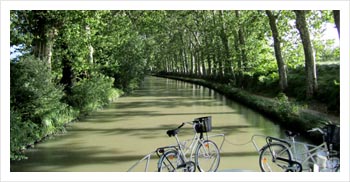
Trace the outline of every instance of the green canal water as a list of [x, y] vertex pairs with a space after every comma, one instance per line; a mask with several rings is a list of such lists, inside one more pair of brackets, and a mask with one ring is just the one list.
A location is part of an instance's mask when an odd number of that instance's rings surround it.
[[[180, 81], [155, 77], [146, 77], [141, 87], [132, 94], [120, 98], [115, 102], [98, 111], [92, 113], [80, 121], [69, 124], [67, 132], [38, 144], [32, 149], [27, 150], [26, 155], [30, 158], [19, 162], [11, 163], [11, 172], [18, 172], [24, 171], [29, 172], [35, 171], [42, 172], [48, 171], [53, 172], [61, 171], [66, 172], [125, 172], [136, 162], [144, 156], [159, 147], [174, 144], [176, 139], [166, 136], [166, 130], [175, 128], [183, 122], [192, 120], [197, 117], [212, 116], [212, 124], [213, 130], [207, 135], [224, 134], [226, 139], [222, 147], [219, 171], [235, 170], [252, 171], [260, 171], [258, 163], [258, 154], [253, 144], [249, 141], [253, 135], [269, 135], [283, 138], [283, 129], [257, 112], [230, 100], [224, 96], [208, 88]], [[191, 126], [184, 126], [179, 134], [180, 140], [190, 139], [193, 133]], [[157, 156], [152, 156], [148, 170], [156, 171]], [[263, 137], [258, 137], [256, 141], [260, 148], [265, 142]], [[132, 170], [139, 171], [144, 170], [144, 162]], [[220, 146], [222, 137], [211, 138]]]

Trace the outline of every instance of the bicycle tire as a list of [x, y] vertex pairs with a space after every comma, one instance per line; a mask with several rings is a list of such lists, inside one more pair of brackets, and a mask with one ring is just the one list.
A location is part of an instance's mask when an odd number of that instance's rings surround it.
[[340, 165], [338, 165], [335, 170], [335, 172], [340, 172]]
[[333, 172], [339, 172], [340, 170], [340, 158], [336, 157], [330, 157], [328, 160], [330, 164], [331, 162], [331, 166], [326, 166], [328, 167], [332, 167], [329, 169]]
[[220, 161], [220, 152], [217, 146], [213, 141], [209, 140], [206, 140], [201, 143], [199, 143], [196, 149], [195, 156], [195, 161], [198, 169], [202, 172], [213, 172], [217, 171]]
[[277, 154], [277, 156], [287, 160], [288, 161], [292, 160], [291, 159], [291, 153], [285, 145], [278, 143], [271, 143], [266, 145], [260, 150], [259, 159], [259, 165], [262, 172], [287, 172], [291, 171], [290, 166], [291, 168], [290, 163], [282, 160], [275, 160], [274, 161], [272, 152], [273, 153]]
[[159, 160], [158, 165], [158, 172], [176, 172], [178, 163], [179, 161], [178, 156], [178, 152], [175, 150], [171, 150], [164, 153]]

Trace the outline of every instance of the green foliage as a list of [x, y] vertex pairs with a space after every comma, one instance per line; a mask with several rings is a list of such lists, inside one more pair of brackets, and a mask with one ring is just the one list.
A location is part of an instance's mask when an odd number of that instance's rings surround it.
[[[293, 115], [297, 115], [299, 112], [299, 107], [296, 105], [290, 102], [289, 101], [287, 96], [283, 93], [279, 93], [275, 98], [277, 101], [275, 105], [275, 109], [277, 109], [279, 114], [281, 114], [283, 117], [280, 118], [288, 118], [288, 115], [295, 114]], [[283, 116], [284, 115], [286, 116]]]
[[96, 74], [90, 78], [85, 78], [81, 80], [72, 87], [72, 91], [71, 95], [67, 96], [68, 103], [73, 107], [80, 111], [82, 113], [86, 113], [97, 109], [104, 105], [108, 104], [110, 101], [122, 93], [113, 88], [114, 79], [100, 74]]
[[15, 154], [26, 145], [31, 144], [45, 136], [51, 134], [57, 130], [55, 129], [62, 127], [65, 123], [69, 121], [74, 117], [74, 113], [68, 105], [63, 103], [60, 101], [64, 94], [61, 87], [51, 82], [51, 75], [46, 64], [41, 61], [30, 57], [28, 57], [15, 63], [11, 63], [11, 133], [11, 152], [15, 152], [11, 154], [15, 159]]
[[[329, 111], [337, 113], [340, 111], [340, 90], [339, 79], [340, 81], [339, 63], [332, 62], [331, 64], [326, 64], [322, 63], [317, 65], [318, 85], [318, 91], [314, 98], [315, 99], [327, 105]], [[306, 100], [305, 93], [305, 78], [304, 80], [305, 71], [303, 67], [298, 67], [298, 68], [290, 70], [288, 75], [289, 79], [289, 88], [287, 92], [288, 95], [297, 99], [298, 100]]]
[[334, 111], [339, 113], [340, 109], [340, 75], [339, 68], [340, 70], [339, 64], [324, 64], [318, 66], [318, 71], [319, 75], [318, 84], [319, 88], [318, 92], [315, 97], [318, 100], [323, 103], [327, 103], [328, 110], [334, 112]]
[[17, 63], [11, 63], [11, 103], [16, 111], [20, 112], [23, 120], [30, 120], [35, 123], [40, 124], [42, 119], [46, 117], [57, 110], [65, 110], [67, 106], [61, 103], [60, 100], [63, 96], [62, 87], [58, 86], [51, 82], [51, 77], [50, 72], [46, 64], [39, 60], [30, 57], [24, 59]]
[[38, 128], [36, 124], [29, 121], [23, 122], [21, 116], [21, 114], [15, 111], [11, 108], [10, 117], [10, 156], [11, 160], [17, 160], [26, 159], [26, 157], [20, 152], [24, 149], [26, 145], [34, 143], [34, 141], [39, 138], [38, 137], [36, 132]]

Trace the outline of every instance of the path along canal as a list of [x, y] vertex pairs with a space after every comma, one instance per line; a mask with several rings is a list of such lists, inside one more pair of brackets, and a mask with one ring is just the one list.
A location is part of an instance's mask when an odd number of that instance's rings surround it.
[[[242, 169], [250, 171], [260, 171], [258, 163], [258, 154], [252, 143], [248, 143], [252, 136], [256, 134], [283, 137], [283, 129], [260, 114], [254, 111], [228, 99], [224, 96], [208, 88], [180, 81], [155, 77], [146, 77], [141, 87], [132, 94], [120, 98], [115, 102], [77, 122], [72, 123], [67, 127], [68, 132], [36, 145], [35, 148], [27, 150], [26, 154], [30, 159], [11, 164], [11, 171], [78, 171], [87, 172], [94, 171], [105, 172], [110, 171], [125, 172], [137, 161], [147, 154], [159, 147], [175, 143], [175, 139], [166, 136], [166, 130], [175, 128], [183, 122], [192, 120], [197, 117], [212, 116], [213, 131], [208, 134], [224, 133], [228, 142], [224, 142], [222, 149], [219, 171], [224, 171], [228, 169]], [[184, 126], [179, 134], [180, 140], [191, 138], [193, 129], [189, 126]], [[149, 171], [155, 171], [156, 155], [151, 161]], [[264, 138], [256, 142], [260, 145], [264, 145]], [[214, 140], [220, 145], [221, 137]], [[248, 144], [242, 145], [231, 145], [236, 144]], [[134, 168], [141, 171], [142, 169]]]

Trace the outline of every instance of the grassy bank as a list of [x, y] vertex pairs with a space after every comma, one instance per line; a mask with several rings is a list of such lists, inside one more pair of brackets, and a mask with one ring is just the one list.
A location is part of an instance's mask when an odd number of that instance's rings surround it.
[[226, 96], [231, 99], [249, 107], [272, 119], [272, 120], [280, 125], [285, 128], [295, 131], [299, 132], [300, 134], [316, 143], [320, 142], [321, 138], [319, 135], [311, 135], [306, 131], [315, 127], [322, 127], [328, 120], [328, 118], [313, 113], [305, 112], [302, 106], [290, 101], [285, 94], [279, 94], [274, 98], [264, 97], [257, 95], [251, 93], [247, 91], [241, 89], [235, 88], [229, 85], [210, 81], [203, 79], [183, 77], [178, 76], [164, 75], [157, 75], [157, 76], [179, 80], [180, 80], [204, 86], [213, 89], [218, 92]]

